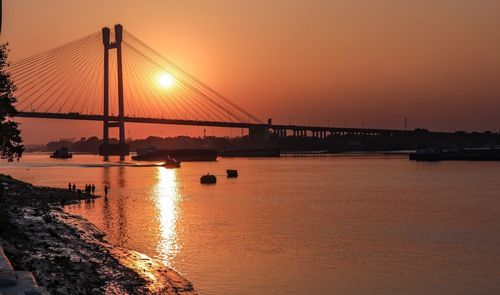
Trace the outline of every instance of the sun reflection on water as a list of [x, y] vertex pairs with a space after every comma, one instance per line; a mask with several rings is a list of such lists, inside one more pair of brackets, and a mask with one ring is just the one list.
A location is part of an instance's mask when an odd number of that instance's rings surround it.
[[176, 170], [171, 169], [167, 169], [163, 167], [157, 167], [157, 182], [155, 188], [157, 206], [159, 214], [160, 230], [160, 240], [158, 244], [158, 251], [168, 263], [176, 256], [180, 248], [177, 242], [177, 222], [179, 218], [179, 211], [178, 204], [180, 200], [179, 188], [177, 180]]

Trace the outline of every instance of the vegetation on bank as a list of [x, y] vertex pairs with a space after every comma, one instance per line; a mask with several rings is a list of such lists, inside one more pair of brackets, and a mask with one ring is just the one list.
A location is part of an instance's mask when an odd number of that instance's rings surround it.
[[18, 123], [13, 120], [13, 118], [17, 113], [14, 103], [18, 100], [14, 97], [15, 86], [10, 77], [10, 75], [5, 69], [8, 64], [7, 58], [8, 52], [7, 44], [0, 44], [0, 158], [10, 161], [20, 158], [24, 149]]

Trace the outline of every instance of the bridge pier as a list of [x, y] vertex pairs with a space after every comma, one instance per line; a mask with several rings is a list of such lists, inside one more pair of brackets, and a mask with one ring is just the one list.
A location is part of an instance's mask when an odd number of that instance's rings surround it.
[[285, 129], [281, 129], [280, 132], [280, 138], [282, 139], [286, 139], [287, 135], [287, 130]]
[[[103, 95], [104, 99], [103, 118], [103, 143], [99, 148], [99, 153], [104, 156], [115, 155], [124, 156], [129, 154], [129, 147], [125, 141], [125, 123], [124, 108], [123, 85], [122, 49], [122, 43], [123, 27], [120, 25], [115, 25], [115, 42], [110, 42], [110, 29], [106, 27], [102, 29], [102, 37], [104, 48], [104, 91]], [[109, 117], [109, 50], [116, 49], [117, 51], [117, 65], [118, 99], [118, 105], [119, 109], [118, 120], [110, 122]], [[119, 144], [110, 144], [109, 139], [109, 128], [114, 127], [119, 128]]]
[[249, 127], [249, 136], [253, 143], [257, 146], [263, 146], [267, 143], [269, 142], [269, 129], [268, 125], [255, 125], [257, 126], [253, 126]]
[[[287, 137], [287, 129], [285, 128], [275, 128], [272, 133], [273, 133], [274, 136], [280, 139], [286, 139]], [[296, 130], [293, 130], [293, 133], [295, 137], [296, 135]]]

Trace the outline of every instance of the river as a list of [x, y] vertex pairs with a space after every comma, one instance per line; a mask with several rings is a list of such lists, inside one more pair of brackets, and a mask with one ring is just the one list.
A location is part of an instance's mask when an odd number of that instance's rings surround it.
[[[103, 185], [110, 186], [109, 197], [66, 207], [66, 211], [83, 216], [106, 232], [109, 241], [159, 259], [185, 276], [201, 294], [494, 294], [500, 291], [500, 162], [456, 162], [420, 163], [409, 161], [402, 155], [351, 155], [320, 157], [284, 157], [272, 159], [223, 159], [210, 163], [182, 163], [181, 169], [169, 169], [149, 165], [139, 166], [128, 158], [123, 163], [113, 158], [107, 163], [95, 155], [78, 155], [68, 160], [49, 159], [48, 154], [26, 154], [20, 162], [0, 162], [0, 172], [37, 185], [67, 187], [68, 182], [75, 182], [80, 188], [87, 183], [96, 184], [98, 194], [103, 194]], [[209, 186], [198, 183], [200, 176], [207, 173], [216, 175], [219, 183]], [[239, 179], [229, 179], [225, 177], [225, 169], [238, 169]]]

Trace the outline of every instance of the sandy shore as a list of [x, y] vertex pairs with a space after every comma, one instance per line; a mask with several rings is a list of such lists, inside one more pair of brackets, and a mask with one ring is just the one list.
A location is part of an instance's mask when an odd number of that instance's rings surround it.
[[16, 270], [26, 270], [32, 272], [39, 284], [51, 294], [197, 294], [190, 282], [173, 270], [165, 266], [160, 262], [140, 253], [112, 245], [106, 241], [104, 233], [83, 218], [63, 212], [60, 205], [75, 202], [92, 202], [92, 200], [78, 200], [78, 195], [67, 190], [33, 186], [0, 174], [0, 184], [6, 187], [4, 196], [0, 201], [0, 242]]

